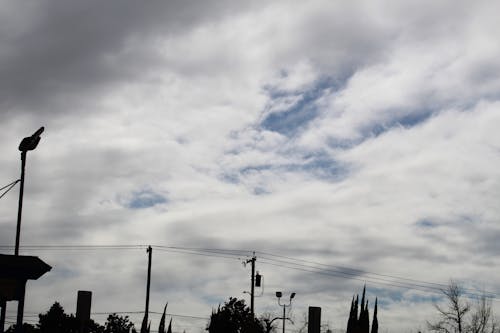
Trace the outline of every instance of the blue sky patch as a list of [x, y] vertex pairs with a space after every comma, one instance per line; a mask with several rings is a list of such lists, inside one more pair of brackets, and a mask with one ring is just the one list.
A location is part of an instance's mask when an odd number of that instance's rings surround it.
[[322, 179], [336, 181], [340, 180], [346, 177], [348, 173], [348, 168], [324, 152], [320, 152], [306, 156], [306, 162], [302, 165], [302, 169], [313, 174], [317, 177]]
[[426, 121], [435, 113], [432, 111], [422, 111], [424, 112], [412, 113], [411, 113], [402, 117], [398, 119], [397, 120], [397, 124], [398, 123], [404, 127], [407, 128], [413, 127], [425, 122]]
[[339, 148], [344, 150], [349, 149], [354, 147], [363, 141], [362, 139], [342, 139], [331, 137], [326, 140], [329, 147], [334, 148]]
[[408, 114], [380, 123], [372, 124], [361, 130], [361, 132], [364, 138], [376, 137], [396, 127], [400, 127], [409, 128], [420, 125], [426, 121], [433, 116], [434, 112], [428, 110], [424, 111], [420, 110], [419, 112], [411, 112]]
[[[433, 303], [437, 302], [442, 299], [442, 295], [438, 294], [430, 293], [421, 294], [423, 293], [407, 293], [407, 291], [412, 289], [400, 288], [395, 289], [393, 288], [385, 288], [381, 286], [376, 286], [368, 284], [367, 289], [367, 294], [370, 299], [370, 304], [372, 308], [374, 304], [374, 299], [376, 295], [378, 298], [378, 305], [382, 308], [389, 307], [391, 303], [398, 302], [406, 301], [414, 303]], [[414, 289], [418, 291], [418, 288]]]
[[288, 136], [292, 136], [298, 131], [318, 116], [319, 111], [315, 102], [321, 97], [326, 90], [339, 86], [331, 79], [325, 78], [317, 81], [309, 90], [301, 91], [285, 91], [269, 87], [264, 87], [270, 98], [266, 111], [269, 111], [274, 105], [279, 103], [285, 99], [291, 97], [299, 97], [296, 102], [291, 105], [287, 110], [282, 110], [269, 113], [263, 120], [260, 125], [264, 129], [282, 134]]
[[[297, 173], [304, 173], [326, 181], [339, 181], [346, 178], [349, 172], [349, 168], [344, 164], [340, 163], [325, 152], [317, 152], [313, 153], [305, 154], [290, 162], [291, 163], [251, 165], [222, 174], [219, 178], [225, 182], [235, 184], [241, 183], [246, 176], [257, 175], [263, 172], [270, 172], [274, 174]], [[255, 194], [260, 195], [269, 193], [264, 187], [258, 187], [253, 190]]]
[[435, 222], [429, 219], [422, 219], [418, 221], [414, 224], [418, 227], [425, 228], [434, 228], [438, 226], [438, 223]]
[[140, 209], [152, 207], [159, 204], [163, 204], [167, 202], [167, 198], [166, 197], [151, 190], [142, 190], [133, 193], [131, 198], [126, 204], [127, 207], [131, 209]]

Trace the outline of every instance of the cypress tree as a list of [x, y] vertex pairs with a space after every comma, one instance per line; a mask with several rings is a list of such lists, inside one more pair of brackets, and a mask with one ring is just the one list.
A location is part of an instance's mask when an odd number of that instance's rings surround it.
[[366, 285], [365, 283], [363, 290], [362, 296], [361, 307], [361, 313], [364, 310], [365, 306], [365, 297], [366, 289]]
[[369, 323], [369, 316], [368, 303], [368, 299], [366, 302], [366, 306], [365, 306], [363, 318], [361, 322], [361, 329], [362, 333], [369, 333], [370, 326]]
[[366, 285], [365, 283], [363, 290], [361, 302], [360, 307], [359, 316], [357, 320], [357, 328], [356, 332], [359, 333], [366, 333], [364, 330], [365, 307], [365, 297], [366, 289]]
[[354, 318], [357, 323], [358, 320], [358, 307], [359, 299], [359, 295], [356, 295], [356, 298], [354, 306]]
[[377, 310], [377, 302], [378, 302], [377, 298], [376, 298], [374, 310], [374, 317], [373, 317], [371, 333], [378, 333], [378, 327]]
[[350, 310], [346, 333], [354, 333], [353, 330], [353, 328], [355, 323], [354, 306], [354, 294], [352, 300]]
[[359, 320], [358, 313], [359, 295], [356, 295], [355, 307], [354, 314], [353, 332], [356, 333], [360, 333]]

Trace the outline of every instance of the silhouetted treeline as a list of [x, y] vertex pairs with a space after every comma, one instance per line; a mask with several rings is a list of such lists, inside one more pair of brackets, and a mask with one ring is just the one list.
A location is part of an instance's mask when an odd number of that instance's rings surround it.
[[[25, 323], [23, 325], [23, 333], [80, 333], [80, 324], [77, 318], [72, 314], [66, 314], [62, 306], [56, 301], [45, 314], [39, 314], [39, 318], [38, 323], [34, 325]], [[120, 316], [116, 314], [110, 314], [104, 326], [97, 323], [91, 319], [88, 325], [89, 333], [136, 333], [133, 323], [129, 320], [128, 316]], [[7, 329], [6, 333], [15, 333], [15, 325], [13, 325]]]

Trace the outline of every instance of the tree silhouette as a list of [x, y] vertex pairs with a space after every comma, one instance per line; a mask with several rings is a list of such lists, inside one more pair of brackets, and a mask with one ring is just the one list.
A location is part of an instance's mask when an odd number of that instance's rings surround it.
[[122, 317], [124, 316], [120, 316], [115, 313], [113, 313], [108, 316], [103, 333], [129, 333], [130, 331], [135, 332], [136, 332], [134, 328], [134, 324], [130, 321], [128, 316]]
[[[33, 325], [25, 323], [23, 323], [23, 328], [22, 332], [25, 333], [38, 333], [40, 332], [38, 328]], [[16, 324], [15, 324], [11, 326], [4, 332], [7, 333], [16, 333]]]
[[458, 284], [453, 281], [451, 281], [447, 289], [442, 291], [446, 298], [448, 304], [446, 308], [444, 308], [435, 303], [435, 307], [439, 314], [439, 320], [433, 323], [428, 322], [428, 326], [429, 330], [439, 332], [448, 332], [465, 333], [465, 317], [470, 309], [470, 305], [463, 298], [463, 289]]
[[245, 301], [236, 299], [231, 297], [223, 306], [218, 308], [217, 311], [212, 311], [209, 323], [207, 329], [209, 333], [263, 333], [266, 331], [260, 321], [253, 316], [249, 308], [245, 305]]
[[[72, 314], [69, 315], [65, 313], [63, 307], [56, 301], [45, 314], [38, 314], [39, 321], [36, 326], [25, 323], [23, 325], [23, 333], [80, 333], [80, 321]], [[119, 333], [124, 332], [129, 333], [129, 331], [121, 331], [117, 329], [121, 326], [116, 324], [121, 322], [117, 318], [122, 318], [115, 315], [109, 315], [107, 324], [112, 329], [105, 332], [105, 326], [102, 326], [95, 322], [91, 319], [88, 324], [88, 333]], [[15, 331], [16, 325], [11, 325], [6, 331], [6, 333], [14, 333]]]
[[[361, 301], [361, 304], [359, 304], [359, 295], [356, 295], [356, 298], [353, 297], [351, 301], [350, 311], [347, 326], [346, 333], [369, 333], [370, 331], [369, 301], [366, 297], [366, 285], [364, 285]], [[371, 333], [378, 333], [378, 327], [377, 308], [378, 300], [376, 299], [375, 303], [374, 314]], [[358, 313], [358, 307], [359, 309], [359, 316]]]
[[446, 307], [435, 304], [435, 307], [438, 312], [439, 318], [436, 322], [427, 322], [429, 330], [437, 332], [452, 333], [500, 333], [500, 329], [499, 324], [495, 321], [491, 306], [491, 300], [486, 295], [482, 295], [472, 304], [464, 298], [464, 291], [462, 287], [452, 280], [448, 286], [443, 292], [447, 302]]
[[39, 315], [39, 322], [37, 325], [41, 333], [78, 333], [78, 323], [76, 319], [73, 315], [67, 315], [64, 311], [63, 307], [56, 301], [51, 307], [47, 313]]

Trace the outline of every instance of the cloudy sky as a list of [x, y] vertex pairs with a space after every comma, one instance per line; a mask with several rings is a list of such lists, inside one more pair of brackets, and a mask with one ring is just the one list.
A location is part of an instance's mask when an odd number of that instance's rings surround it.
[[[68, 312], [75, 312], [76, 290], [93, 290], [93, 317], [101, 322], [106, 317], [98, 313], [143, 311], [147, 260], [145, 246], [125, 248], [75, 248], [70, 246], [153, 245], [152, 311], [160, 312], [168, 300], [170, 313], [201, 318], [174, 316], [174, 331], [202, 332], [212, 308], [232, 296], [248, 299], [250, 268], [240, 264], [256, 252], [258, 269], [264, 276], [264, 290], [256, 302], [256, 313], [280, 314], [274, 291], [297, 292], [291, 314], [296, 322], [289, 330], [299, 329], [308, 306], [322, 306], [324, 323], [335, 329], [345, 328], [352, 295], [361, 291], [366, 281], [370, 305], [378, 296], [380, 332], [415, 332], [434, 316], [432, 303], [439, 300], [439, 288], [453, 278], [471, 290], [499, 293], [500, 183], [500, 37], [499, 4], [492, 1], [195, 1], [1, 0], [0, 5], [0, 187], [19, 177], [19, 141], [42, 126], [46, 128], [38, 148], [28, 154], [20, 253], [39, 256], [54, 267], [46, 276], [28, 285], [27, 319], [33, 321], [57, 299]], [[13, 253], [18, 193], [17, 186], [0, 200], [1, 253]], [[15, 316], [15, 303], [9, 303], [8, 318]], [[157, 328], [160, 315], [152, 314], [152, 327]], [[131, 318], [139, 325], [142, 314], [131, 314]]]

